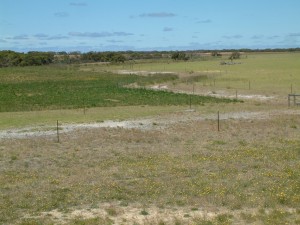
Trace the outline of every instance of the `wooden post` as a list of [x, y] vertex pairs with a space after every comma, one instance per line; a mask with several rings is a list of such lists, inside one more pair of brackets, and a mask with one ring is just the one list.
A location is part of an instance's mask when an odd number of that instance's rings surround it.
[[218, 131], [220, 131], [220, 115], [218, 110]]
[[191, 99], [192, 95], [190, 95], [189, 101], [190, 105], [190, 109], [191, 109], [192, 101]]
[[293, 92], [293, 85], [291, 83], [291, 95]]
[[84, 114], [85, 116], [86, 112], [85, 100], [83, 100], [83, 109]]
[[57, 142], [60, 143], [59, 132], [59, 121], [57, 119]]

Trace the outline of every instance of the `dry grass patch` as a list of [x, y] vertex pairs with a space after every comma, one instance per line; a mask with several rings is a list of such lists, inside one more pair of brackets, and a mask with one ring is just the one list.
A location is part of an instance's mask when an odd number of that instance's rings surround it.
[[[105, 215], [101, 217], [105, 221], [115, 220], [127, 212], [126, 205], [138, 204], [136, 215], [149, 217], [154, 213], [149, 206], [189, 209], [180, 214], [182, 217], [174, 216], [179, 221], [194, 220], [192, 208], [201, 208], [202, 210], [215, 212], [221, 207], [226, 209], [212, 218], [199, 217], [201, 220], [219, 224], [241, 220], [234, 212], [239, 210], [260, 208], [267, 210], [291, 209], [288, 214], [277, 218], [276, 221], [296, 222], [300, 191], [300, 167], [299, 116], [287, 115], [272, 117], [263, 120], [247, 119], [230, 119], [222, 121], [222, 130], [217, 133], [215, 120], [198, 120], [195, 114], [195, 119], [172, 124], [168, 127], [160, 130], [148, 130], [109, 128], [82, 130], [62, 134], [60, 144], [56, 143], [52, 137], [13, 140], [1, 139], [0, 166], [0, 192], [2, 201], [0, 203], [0, 222], [12, 224], [25, 219], [27, 215], [39, 215], [43, 212], [50, 212], [54, 210], [67, 214], [78, 208], [97, 208], [100, 204], [116, 202], [126, 203], [123, 211], [114, 205], [104, 208]], [[271, 216], [260, 216], [256, 211], [252, 218], [262, 222]], [[93, 218], [88, 218], [88, 224], [93, 222]], [[141, 215], [143, 209], [149, 215]], [[247, 220], [246, 212], [243, 221]], [[167, 222], [163, 220], [154, 223]], [[172, 119], [177, 119], [174, 114]]]

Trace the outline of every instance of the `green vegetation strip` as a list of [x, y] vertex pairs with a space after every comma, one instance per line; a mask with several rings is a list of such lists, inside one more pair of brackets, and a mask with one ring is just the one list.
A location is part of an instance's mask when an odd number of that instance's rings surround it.
[[220, 102], [232, 102], [233, 100], [216, 98], [203, 96], [193, 96], [191, 97], [187, 94], [182, 94], [165, 91], [160, 91], [150, 90], [143, 88], [127, 88], [126, 85], [133, 83], [144, 84], [175, 79], [174, 75], [149, 76], [144, 77], [133, 75], [118, 75], [110, 73], [95, 73], [79, 71], [73, 68], [72, 70], [64, 70], [54, 67], [45, 67], [45, 72], [38, 68], [24, 69], [20, 68], [16, 69], [14, 74], [11, 74], [7, 77], [3, 76], [3, 71], [0, 72], [0, 79], [5, 81], [0, 84], [0, 112], [25, 111], [55, 109], [66, 109], [88, 107], [136, 106], [137, 105], [150, 105], [154, 106], [163, 105], [185, 105], [190, 104], [190, 100], [195, 105], [211, 102], [219, 103]]

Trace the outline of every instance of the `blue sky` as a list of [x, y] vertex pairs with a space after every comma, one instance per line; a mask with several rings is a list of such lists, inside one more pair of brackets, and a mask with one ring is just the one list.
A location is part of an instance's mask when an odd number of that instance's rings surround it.
[[294, 0], [77, 0], [0, 0], [0, 50], [31, 51], [37, 50], [42, 51], [108, 51], [131, 50], [186, 50], [209, 49], [254, 48], [287, 48], [300, 47], [300, 0]]

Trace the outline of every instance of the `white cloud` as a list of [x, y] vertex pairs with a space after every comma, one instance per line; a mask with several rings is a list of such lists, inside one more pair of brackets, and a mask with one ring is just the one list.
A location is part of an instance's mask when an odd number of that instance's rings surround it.
[[57, 12], [53, 14], [57, 17], [58, 17], [65, 18], [63, 17], [67, 17], [70, 15], [66, 12]]
[[133, 35], [132, 33], [122, 32], [69, 32], [68, 34], [71, 36], [79, 37], [83, 37], [98, 38], [106, 37], [121, 36], [128, 36]]
[[290, 33], [289, 36], [292, 37], [300, 37], [300, 32], [298, 33]]
[[29, 39], [28, 35], [24, 34], [20, 35], [19, 35], [12, 37], [7, 38], [7, 39], [12, 40], [28, 40]]
[[69, 37], [68, 36], [58, 35], [53, 35], [55, 36], [50, 36], [44, 39], [47, 40], [56, 40], [69, 39]]
[[271, 36], [269, 36], [268, 39], [272, 39], [270, 40], [275, 39], [276, 39], [280, 37], [281, 36], [275, 35]]
[[228, 39], [239, 39], [243, 38], [243, 36], [238, 34], [236, 35], [226, 35], [222, 36], [223, 38]]
[[123, 41], [117, 40], [107, 40], [107, 42], [112, 43], [123, 43]]
[[213, 23], [212, 22], [212, 20], [208, 19], [204, 19], [206, 20], [200, 20], [196, 22], [199, 24]]
[[262, 35], [255, 35], [251, 37], [251, 39], [258, 40], [264, 38], [264, 36]]
[[144, 13], [139, 15], [139, 17], [144, 17], [157, 18], [161, 18], [174, 17], [177, 15], [173, 13], [163, 12], [155, 12], [153, 13]]
[[34, 35], [34, 37], [39, 38], [47, 38], [48, 36], [48, 35], [41, 33], [37, 33], [39, 34]]

